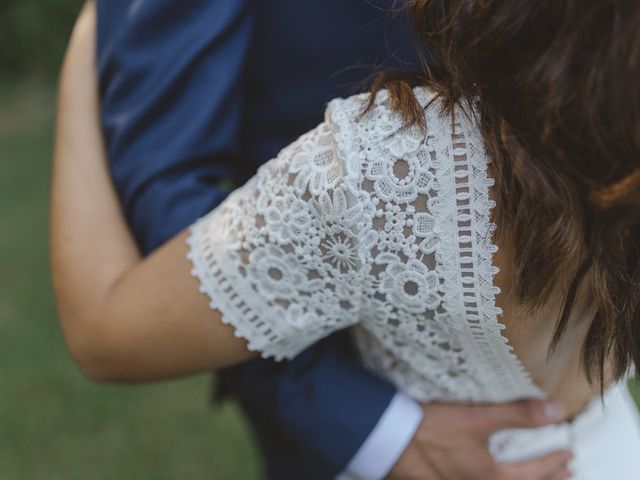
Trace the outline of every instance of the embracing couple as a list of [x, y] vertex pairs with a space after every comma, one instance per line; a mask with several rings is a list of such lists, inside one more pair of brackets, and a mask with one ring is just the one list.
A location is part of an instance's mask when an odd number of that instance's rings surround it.
[[217, 370], [223, 391], [239, 399], [260, 441], [270, 479], [402, 479], [637, 480], [640, 476], [640, 420], [624, 383], [640, 359], [640, 4], [635, 0], [584, 2], [580, 0], [327, 0], [309, 3], [290, 0], [173, 2], [168, 0], [100, 1], [86, 5], [73, 33], [61, 77], [51, 207], [51, 255], [60, 318], [68, 348], [83, 372], [97, 380], [140, 382]]

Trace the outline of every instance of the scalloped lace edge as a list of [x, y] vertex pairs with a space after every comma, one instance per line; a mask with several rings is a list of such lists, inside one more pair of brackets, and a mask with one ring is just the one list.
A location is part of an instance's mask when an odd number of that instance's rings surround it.
[[[253, 323], [249, 321], [243, 321], [243, 315], [231, 315], [230, 311], [239, 310], [240, 306], [235, 306], [230, 302], [225, 301], [229, 296], [222, 293], [224, 283], [223, 278], [216, 278], [214, 282], [210, 277], [216, 277], [215, 273], [211, 272], [208, 264], [202, 257], [197, 239], [199, 231], [204, 221], [212, 212], [198, 221], [189, 228], [189, 233], [186, 239], [188, 247], [187, 259], [191, 262], [192, 267], [190, 271], [191, 276], [198, 280], [200, 292], [208, 296], [210, 309], [220, 312], [220, 321], [234, 329], [234, 335], [246, 341], [248, 350], [259, 353], [262, 358], [272, 358], [278, 361], [290, 358], [289, 354], [270, 350], [268, 345], [264, 347], [256, 343], [256, 339], [264, 339], [268, 333], [255, 329]], [[203, 252], [212, 247], [210, 244], [204, 247]], [[277, 342], [270, 343], [274, 348], [278, 346]], [[231, 318], [238, 319], [235, 321]]]

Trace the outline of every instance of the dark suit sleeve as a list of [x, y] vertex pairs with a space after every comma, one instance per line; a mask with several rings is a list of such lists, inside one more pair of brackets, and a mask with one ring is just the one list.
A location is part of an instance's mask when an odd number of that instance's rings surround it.
[[98, 66], [103, 123], [111, 172], [128, 220], [144, 253], [148, 253], [216, 205], [228, 194], [234, 174], [234, 161], [243, 104], [242, 76], [253, 23], [246, 0], [218, 0], [179, 2], [168, 0], [98, 1]]
[[[243, 102], [243, 72], [254, 23], [249, 2], [244, 0], [217, 0], [178, 2], [168, 0], [134, 1], [98, 0], [98, 64], [103, 122], [111, 171], [129, 223], [144, 253], [149, 252], [222, 201], [229, 191], [233, 177]], [[304, 458], [310, 470], [333, 476], [344, 468], [373, 429], [394, 395], [394, 388], [366, 371], [346, 353], [341, 341], [329, 339], [303, 353], [291, 362], [274, 363], [266, 360], [256, 360], [227, 371], [222, 375], [223, 382], [241, 401], [260, 432], [273, 431], [273, 437], [290, 446], [275, 452], [276, 445], [266, 445], [268, 453], [295, 452], [297, 459]]]

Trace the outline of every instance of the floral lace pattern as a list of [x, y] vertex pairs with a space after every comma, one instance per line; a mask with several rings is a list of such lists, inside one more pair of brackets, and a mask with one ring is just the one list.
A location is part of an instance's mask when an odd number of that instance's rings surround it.
[[500, 311], [495, 305], [494, 277], [492, 232], [490, 188], [493, 183], [486, 173], [488, 163], [475, 122], [458, 109], [453, 118], [442, 116], [439, 103], [426, 88], [414, 92], [425, 109], [427, 133], [417, 128], [401, 130], [402, 120], [388, 105], [388, 93], [380, 92], [371, 111], [362, 116], [366, 94], [330, 102], [325, 122], [285, 149], [220, 206], [195, 224], [189, 238], [193, 272], [223, 319], [265, 356], [288, 359], [333, 331], [351, 326], [364, 363], [418, 399], [499, 402], [541, 394], [501, 334]]
[[344, 328], [358, 321], [362, 279], [362, 263], [357, 250], [358, 240], [350, 221], [361, 215], [361, 208], [353, 200], [353, 196], [342, 182], [342, 167], [336, 157], [330, 127], [324, 123], [282, 151], [278, 158], [262, 166], [256, 176], [235, 192], [219, 207], [197, 222], [192, 228], [189, 240], [193, 274], [200, 280], [201, 290], [209, 295], [212, 307], [223, 313], [222, 320], [234, 327], [237, 335], [249, 340], [249, 348], [279, 359], [292, 357], [319, 339], [338, 329]]

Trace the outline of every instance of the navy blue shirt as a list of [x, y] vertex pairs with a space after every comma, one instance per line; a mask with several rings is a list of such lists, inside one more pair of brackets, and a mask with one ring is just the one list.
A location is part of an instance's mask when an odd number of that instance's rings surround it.
[[[366, 90], [366, 81], [377, 71], [388, 68], [409, 68], [416, 65], [409, 24], [405, 15], [388, 13], [394, 0], [324, 0], [316, 3], [297, 0], [193, 0], [180, 2], [165, 0], [98, 0], [98, 65], [103, 123], [111, 171], [126, 217], [144, 254], [149, 252], [221, 202], [233, 187], [244, 183], [262, 163], [274, 157], [280, 149], [321, 121], [327, 100]], [[349, 342], [342, 333], [325, 340], [288, 363], [256, 360], [223, 373], [221, 383], [238, 397], [252, 421], [265, 452], [270, 478], [331, 478], [345, 467], [374, 427], [395, 393], [395, 388], [363, 369], [349, 352]]]

